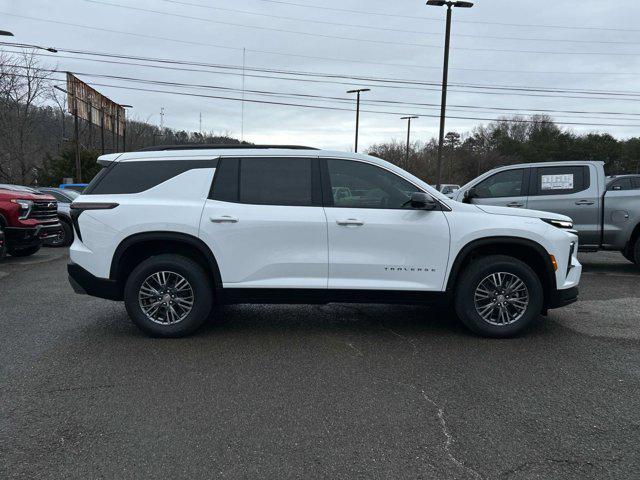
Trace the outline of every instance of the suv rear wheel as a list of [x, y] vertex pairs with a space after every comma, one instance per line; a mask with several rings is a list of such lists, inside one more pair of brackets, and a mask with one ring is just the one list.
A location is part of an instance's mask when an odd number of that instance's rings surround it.
[[477, 334], [490, 337], [507, 337], [515, 335], [532, 323], [540, 314], [543, 304], [543, 291], [541, 283], [537, 275], [527, 264], [513, 257], [498, 255], [491, 255], [474, 260], [461, 275], [455, 294], [455, 308], [459, 317], [466, 326]]
[[178, 337], [188, 335], [202, 325], [209, 315], [213, 302], [213, 288], [207, 275], [200, 265], [188, 258], [179, 255], [163, 254], [148, 259], [139, 264], [128, 277], [124, 290], [125, 306], [132, 321], [147, 334], [158, 337]]

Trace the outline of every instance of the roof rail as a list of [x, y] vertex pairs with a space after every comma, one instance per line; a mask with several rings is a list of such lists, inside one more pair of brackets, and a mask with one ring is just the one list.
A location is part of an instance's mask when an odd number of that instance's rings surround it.
[[235, 144], [184, 144], [180, 145], [162, 145], [143, 148], [137, 151], [157, 151], [180, 150], [203, 149], [282, 149], [305, 150], [318, 150], [317, 148], [297, 145], [257, 145]]

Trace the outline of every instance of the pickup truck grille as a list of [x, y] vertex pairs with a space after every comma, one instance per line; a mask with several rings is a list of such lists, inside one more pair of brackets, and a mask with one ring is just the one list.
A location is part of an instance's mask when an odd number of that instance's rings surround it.
[[43, 222], [52, 221], [57, 221], [58, 217], [57, 212], [57, 202], [52, 200], [53, 201], [35, 201], [32, 208], [28, 218], [38, 220]]

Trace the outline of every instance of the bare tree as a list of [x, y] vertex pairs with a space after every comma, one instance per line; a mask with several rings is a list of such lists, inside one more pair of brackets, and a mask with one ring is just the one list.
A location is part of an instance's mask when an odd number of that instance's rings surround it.
[[41, 126], [39, 106], [51, 97], [51, 73], [41, 68], [33, 51], [26, 50], [20, 54], [10, 54], [0, 51], [0, 132], [0, 178], [6, 182], [28, 184], [33, 180], [37, 167], [41, 164], [46, 149], [40, 134]]

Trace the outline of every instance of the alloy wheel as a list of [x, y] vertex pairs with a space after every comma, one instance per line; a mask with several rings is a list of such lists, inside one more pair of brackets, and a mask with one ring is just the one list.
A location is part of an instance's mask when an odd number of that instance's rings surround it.
[[529, 293], [526, 285], [522, 279], [514, 274], [506, 272], [497, 272], [486, 276], [478, 285], [474, 293], [474, 301], [476, 311], [484, 321], [490, 324], [499, 326], [512, 324], [520, 319], [525, 313], [529, 304]]
[[192, 286], [182, 275], [171, 271], [159, 271], [148, 276], [140, 286], [138, 297], [140, 308], [150, 321], [163, 325], [176, 324], [184, 319], [192, 310], [194, 303], [194, 294]]

